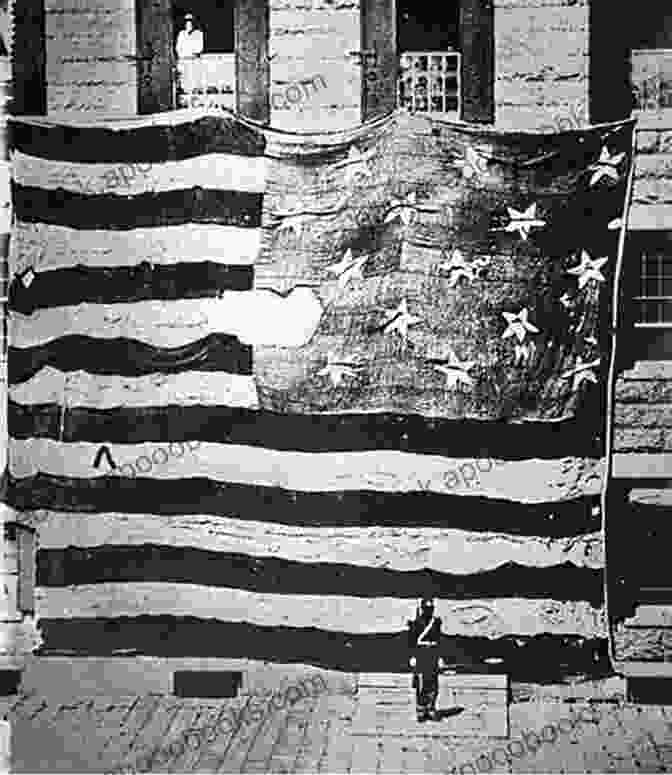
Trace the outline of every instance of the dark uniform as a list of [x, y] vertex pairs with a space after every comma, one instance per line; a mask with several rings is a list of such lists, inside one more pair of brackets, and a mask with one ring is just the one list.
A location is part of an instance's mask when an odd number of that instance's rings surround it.
[[414, 671], [413, 680], [413, 686], [416, 691], [416, 697], [418, 720], [422, 721], [436, 717], [436, 702], [438, 694], [438, 677], [440, 666], [441, 619], [434, 616], [434, 605], [432, 599], [423, 599], [415, 619], [408, 622], [409, 649], [411, 650], [411, 665]]

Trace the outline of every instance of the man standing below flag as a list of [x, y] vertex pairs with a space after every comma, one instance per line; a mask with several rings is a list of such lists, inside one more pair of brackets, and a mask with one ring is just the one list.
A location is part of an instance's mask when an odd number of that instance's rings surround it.
[[412, 653], [409, 663], [413, 671], [413, 686], [416, 691], [417, 718], [419, 722], [437, 719], [436, 703], [438, 694], [438, 675], [445, 665], [439, 654], [441, 635], [441, 619], [435, 616], [434, 600], [430, 597], [423, 597], [419, 606], [414, 620], [408, 621], [409, 635], [409, 648]]

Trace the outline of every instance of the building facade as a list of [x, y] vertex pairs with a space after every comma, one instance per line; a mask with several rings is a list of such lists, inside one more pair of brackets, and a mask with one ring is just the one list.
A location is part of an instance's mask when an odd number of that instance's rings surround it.
[[[622, 614], [615, 659], [632, 675], [663, 674], [669, 668], [672, 639], [664, 625], [666, 604], [672, 603], [672, 580], [664, 562], [634, 563], [625, 553], [635, 542], [643, 554], [660, 552], [670, 533], [663, 520], [672, 503], [669, 487], [672, 475], [672, 261], [669, 231], [672, 227], [672, 16], [655, 0], [644, 1], [635, 21], [615, 23], [613, 4], [600, 0], [455, 0], [451, 7], [419, 9], [404, 0], [240, 0], [226, 4], [182, 0], [17, 0], [13, 9], [13, 112], [17, 115], [43, 115], [63, 120], [115, 119], [199, 106], [224, 107], [280, 129], [308, 132], [349, 128], [397, 108], [511, 129], [561, 130], [638, 115], [638, 159], [626, 253], [619, 373], [615, 400], [614, 475], [623, 485], [608, 549], [613, 584], [619, 585]], [[176, 59], [175, 40], [188, 11], [205, 33], [203, 55], [184, 62]]]

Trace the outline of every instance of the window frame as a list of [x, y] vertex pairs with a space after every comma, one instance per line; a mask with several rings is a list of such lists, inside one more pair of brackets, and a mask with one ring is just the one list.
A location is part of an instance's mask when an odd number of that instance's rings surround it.
[[650, 296], [642, 292], [645, 279], [651, 279], [643, 274], [647, 258], [667, 258], [667, 267], [669, 274], [654, 275], [654, 279], [661, 281], [666, 278], [672, 282], [672, 235], [664, 231], [657, 232], [638, 232], [632, 241], [635, 249], [630, 252], [634, 260], [636, 255], [637, 271], [636, 279], [640, 293], [632, 296], [629, 302], [635, 305], [633, 316], [635, 329], [652, 330], [672, 330], [672, 318], [668, 320], [648, 321], [642, 319], [641, 302], [672, 302], [672, 295]]

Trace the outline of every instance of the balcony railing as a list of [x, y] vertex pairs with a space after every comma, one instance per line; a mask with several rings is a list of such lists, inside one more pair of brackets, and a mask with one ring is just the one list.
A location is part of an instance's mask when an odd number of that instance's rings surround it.
[[235, 109], [235, 56], [232, 52], [224, 54], [204, 54], [198, 57], [179, 59], [177, 63], [177, 106], [182, 108], [199, 107]]
[[400, 74], [398, 82], [398, 106], [413, 113], [423, 113], [451, 118], [458, 118], [460, 110], [460, 53], [453, 52], [404, 52], [400, 57]]
[[672, 49], [633, 49], [631, 56], [631, 81], [636, 110], [657, 111], [672, 108]]

